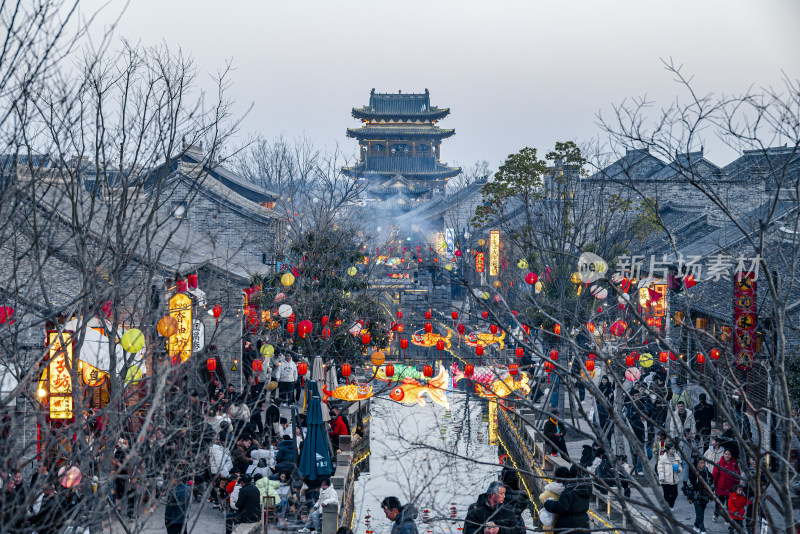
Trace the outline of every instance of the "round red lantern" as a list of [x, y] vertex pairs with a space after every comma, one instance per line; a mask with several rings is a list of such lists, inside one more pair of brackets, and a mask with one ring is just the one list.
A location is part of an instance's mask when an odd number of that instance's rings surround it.
[[667, 352], [663, 352], [663, 351], [659, 353], [659, 362], [662, 363], [666, 363], [668, 360], [668, 356]]
[[638, 362], [640, 358], [640, 354], [638, 352], [634, 351], [632, 352], [631, 353], [632, 358], [633, 357], [636, 362]]
[[425, 312], [424, 316], [426, 320], [430, 320], [432, 317], [432, 312], [429, 308], [429, 310]]
[[369, 345], [370, 341], [371, 341], [371, 337], [369, 333], [366, 333], [362, 335], [361, 340], [364, 345]]
[[464, 368], [464, 375], [469, 378], [473, 376], [474, 372], [474, 365], [472, 364], [466, 364]]
[[627, 327], [627, 323], [621, 320], [617, 320], [619, 321], [614, 322], [609, 329], [610, 333], [615, 336], [620, 337], [623, 335]]
[[261, 372], [263, 369], [263, 361], [261, 360], [254, 360], [252, 363], [252, 370], [255, 372]]
[[590, 371], [594, 371], [595, 367], [595, 361], [593, 360], [587, 360], [585, 364], [586, 370], [592, 372]]
[[208, 358], [207, 361], [207, 370], [212, 373], [216, 370], [217, 363], [215, 358]]
[[302, 376], [306, 375], [308, 371], [308, 367], [307, 363], [303, 362], [299, 362], [297, 366], [297, 370], [299, 375]]
[[491, 326], [490, 324], [490, 332], [493, 334], [497, 334], [498, 330], [498, 326], [496, 324], [492, 324]]
[[221, 315], [222, 309], [221, 305], [217, 304], [213, 306], [212, 310], [212, 314], [215, 319], [218, 319]]
[[288, 322], [286, 326], [287, 333], [292, 334], [294, 333], [295, 329], [295, 324], [291, 322]]
[[433, 369], [431, 365], [425, 365], [423, 369], [423, 373], [425, 377], [429, 378], [433, 376]]
[[518, 347], [515, 349], [515, 353], [518, 358], [522, 358], [524, 355], [524, 350], [522, 347]]
[[404, 324], [400, 323], [401, 324], [397, 324], [395, 330], [400, 333], [402, 333], [404, 330]]
[[451, 313], [451, 317], [454, 321], [457, 320], [459, 315], [458, 312], [454, 311]]
[[396, 317], [399, 319], [401, 319], [403, 318], [403, 314], [402, 311], [398, 310], [396, 313]]
[[345, 378], [350, 376], [352, 371], [350, 363], [346, 363], [341, 366], [341, 370], [342, 374]]
[[488, 319], [489, 315], [488, 311], [483, 311], [482, 314], [482, 318], [484, 319]]
[[440, 339], [440, 341], [439, 339], [436, 344], [436, 348], [439, 352], [440, 351], [444, 350], [445, 345], [444, 341]]
[[544, 368], [545, 370], [548, 374], [552, 372], [554, 369], [554, 363], [549, 361], [546, 361], [544, 364]]
[[432, 325], [430, 322], [426, 322], [424, 326], [424, 331], [427, 333], [431, 333], [432, 331]]
[[313, 326], [310, 320], [304, 320], [299, 322], [298, 327], [298, 333], [301, 338], [304, 338], [307, 334], [311, 333]]
[[555, 349], [552, 349], [549, 354], [551, 360], [558, 360], [559, 356], [559, 351]]
[[475, 350], [477, 356], [482, 356], [484, 353], [484, 347], [480, 345], [478, 345]]
[[401, 349], [405, 350], [408, 348], [409, 342], [407, 338], [401, 338], [400, 343], [400, 345]]
[[717, 360], [720, 356], [720, 352], [719, 350], [715, 348], [710, 351], [710, 358], [713, 360]]
[[514, 376], [518, 375], [519, 371], [518, 365], [513, 363], [508, 365], [510, 375]]
[[532, 272], [528, 272], [525, 277], [525, 282], [530, 285], [534, 285], [537, 281], [538, 280], [538, 276], [534, 273]]
[[455, 256], [457, 257], [461, 257], [462, 255], [462, 251], [460, 250], [456, 250], [455, 252]]
[[329, 317], [327, 316], [323, 316], [321, 319], [321, 325], [323, 326], [327, 326], [329, 321]]
[[697, 361], [700, 365], [701, 364], [705, 363], [705, 357], [702, 353], [698, 353], [697, 356]]
[[631, 367], [635, 364], [635, 360], [633, 356], [632, 355], [628, 355], [626, 358], [625, 362], [627, 367]]
[[386, 376], [389, 377], [393, 377], [394, 373], [394, 366], [391, 364], [387, 364], [385, 367], [384, 371]]
[[457, 326], [457, 330], [460, 335], [464, 335], [465, 331], [465, 325], [461, 324], [458, 324]]

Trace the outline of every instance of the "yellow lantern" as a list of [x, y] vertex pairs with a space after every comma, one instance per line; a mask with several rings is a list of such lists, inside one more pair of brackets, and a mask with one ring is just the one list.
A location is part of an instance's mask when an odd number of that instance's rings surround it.
[[451, 264], [447, 264], [445, 267], [445, 268], [447, 271], [451, 271], [453, 270], [453, 266]]
[[638, 362], [641, 367], [646, 368], [651, 367], [653, 364], [653, 358], [651, 354], [649, 353], [642, 353], [639, 358], [639, 362]]
[[485, 239], [481, 238], [480, 240], [479, 238], [478, 244], [481, 248], [482, 247], [484, 246], [486, 242]]
[[295, 278], [293, 274], [289, 273], [284, 273], [281, 278], [281, 283], [285, 286], [291, 286], [295, 282]]
[[490, 298], [490, 294], [487, 292], [483, 292], [482, 295], [482, 297], [484, 300], [488, 300]]
[[579, 272], [574, 272], [571, 277], [571, 281], [575, 284], [581, 284], [582, 280], [581, 276]]
[[165, 316], [160, 319], [157, 325], [157, 329], [159, 333], [164, 337], [168, 338], [173, 336], [177, 333], [178, 327], [178, 321], [174, 317], [170, 316]]
[[534, 287], [535, 287], [536, 294], [542, 292], [544, 287], [542, 282], [541, 281], [537, 281]]
[[381, 351], [374, 351], [371, 356], [371, 360], [374, 366], [378, 367], [384, 364], [385, 360], [385, 354]]
[[502, 286], [502, 284], [499, 280], [495, 280], [493, 284], [495, 288], [499, 288], [498, 289]]
[[140, 367], [136, 365], [131, 365], [128, 369], [126, 373], [125, 382], [127, 384], [135, 384], [141, 381], [143, 375], [142, 371]]
[[260, 353], [262, 357], [267, 358], [268, 358], [274, 354], [275, 348], [270, 344], [264, 344], [260, 349]]
[[347, 274], [350, 276], [354, 276], [357, 274], [357, 270], [356, 267], [352, 266], [347, 269]]
[[524, 270], [528, 268], [528, 262], [524, 259], [520, 259], [517, 265], [519, 269]]
[[144, 335], [140, 330], [133, 328], [124, 333], [120, 341], [122, 348], [129, 353], [137, 353], [144, 347], [145, 341]]

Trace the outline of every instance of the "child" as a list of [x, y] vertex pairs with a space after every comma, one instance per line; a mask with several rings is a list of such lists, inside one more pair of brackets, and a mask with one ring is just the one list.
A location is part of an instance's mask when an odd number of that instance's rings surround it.
[[734, 534], [734, 529], [733, 524], [741, 525], [745, 517], [746, 507], [751, 505], [753, 503], [744, 495], [744, 485], [739, 484], [734, 487], [734, 489], [729, 496], [727, 504], [729, 513], [733, 523], [729, 527], [729, 533]]
[[[566, 467], [560, 466], [555, 470], [554, 476], [554, 480], [546, 485], [543, 492], [539, 495], [539, 500], [542, 504], [549, 499], [558, 500], [561, 494], [564, 490], [564, 486], [563, 482], [559, 482], [559, 479], [564, 479], [569, 478], [569, 471]], [[552, 533], [552, 529], [556, 518], [554, 514], [542, 508], [539, 513], [539, 518], [545, 533]]]

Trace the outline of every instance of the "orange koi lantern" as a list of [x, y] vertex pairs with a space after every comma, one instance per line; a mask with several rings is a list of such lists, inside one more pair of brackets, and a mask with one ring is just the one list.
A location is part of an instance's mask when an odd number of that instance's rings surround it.
[[432, 331], [432, 325], [430, 322], [426, 322], [424, 326], [424, 329], [426, 333], [431, 333]]
[[404, 330], [404, 324], [400, 323], [398, 325], [397, 323], [395, 330], [400, 333], [402, 333]]
[[595, 367], [595, 361], [593, 360], [587, 360], [585, 364], [586, 370], [590, 372], [594, 371]]
[[474, 365], [472, 364], [466, 364], [464, 368], [464, 375], [469, 378], [471, 378], [474, 374]]
[[554, 329], [554, 334], [559, 335], [561, 334], [561, 328], [560, 324], [555, 324]]
[[595, 326], [593, 322], [589, 322], [588, 324], [587, 322], [587, 329], [590, 333], [594, 333], [595, 331]]
[[394, 374], [394, 366], [391, 364], [389, 364], [385, 366], [385, 374], [386, 376], [391, 378]]
[[653, 317], [648, 317], [646, 323], [647, 321], [647, 325], [652, 327], [653, 325], [654, 327], [655, 322]]
[[515, 376], [519, 374], [519, 368], [517, 364], [511, 363], [513, 364], [509, 364], [509, 371], [510, 375]]
[[433, 369], [431, 365], [425, 365], [423, 369], [423, 375], [427, 378], [429, 378], [433, 376]]
[[524, 350], [522, 347], [518, 347], [515, 349], [515, 353], [518, 358], [522, 358], [524, 355]]
[[364, 334], [363, 334], [361, 338], [362, 344], [367, 345], [369, 345], [371, 338], [370, 334], [366, 333]]

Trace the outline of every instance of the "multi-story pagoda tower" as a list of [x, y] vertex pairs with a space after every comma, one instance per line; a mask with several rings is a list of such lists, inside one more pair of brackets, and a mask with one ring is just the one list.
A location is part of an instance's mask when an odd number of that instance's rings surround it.
[[378, 201], [396, 205], [402, 210], [412, 209], [438, 192], [443, 193], [447, 180], [461, 172], [461, 168], [448, 166], [440, 162], [440, 146], [442, 140], [455, 134], [454, 129], [440, 129], [436, 123], [449, 114], [450, 109], [431, 106], [428, 89], [423, 94], [411, 93], [377, 93], [372, 89], [368, 106], [352, 109], [352, 116], [362, 122], [361, 128], [348, 128], [346, 136], [358, 139], [360, 146], [360, 161], [356, 166], [344, 168], [344, 172], [361, 180], [367, 180], [367, 198], [372, 201]]

